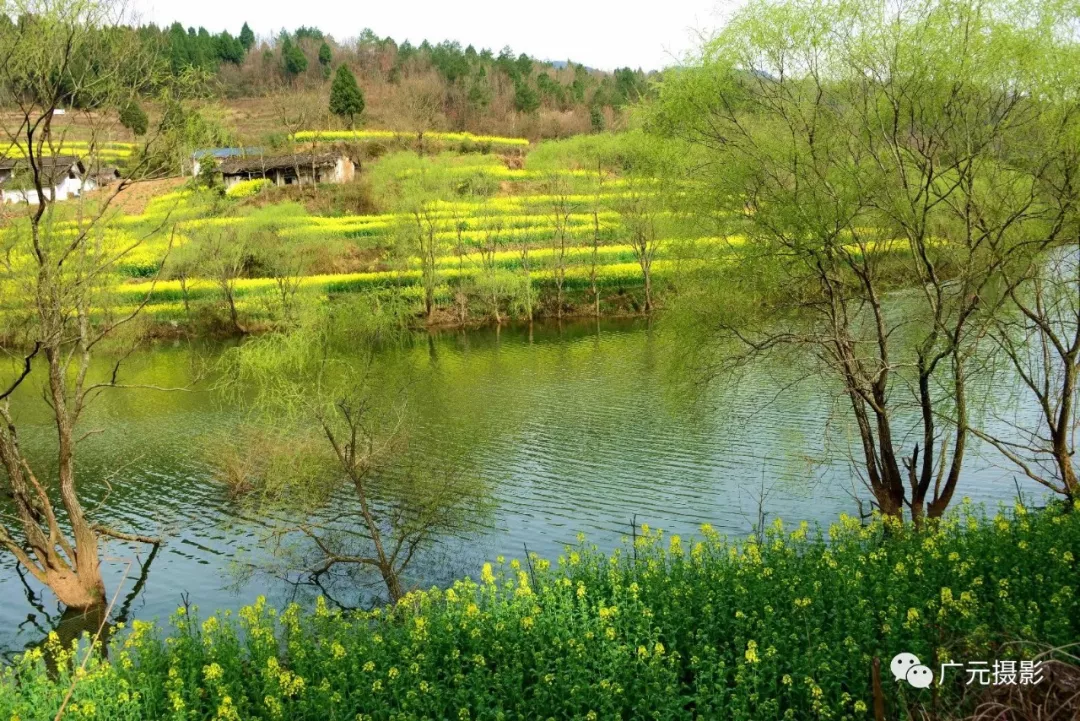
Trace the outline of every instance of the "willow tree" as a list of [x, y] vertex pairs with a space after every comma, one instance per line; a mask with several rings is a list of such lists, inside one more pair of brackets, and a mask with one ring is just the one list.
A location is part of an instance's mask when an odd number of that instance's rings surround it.
[[375, 183], [383, 197], [383, 201], [395, 210], [396, 220], [393, 231], [394, 249], [400, 260], [410, 264], [415, 261], [419, 263], [425, 317], [432, 320], [436, 309], [435, 293], [444, 276], [439, 271], [438, 259], [450, 244], [444, 234], [453, 231], [453, 225], [445, 220], [438, 204], [449, 189], [447, 176], [443, 168], [423, 158], [398, 153], [382, 161], [376, 169]]
[[[272, 530], [275, 538], [299, 537], [309, 544], [298, 567], [291, 568], [317, 583], [322, 574], [340, 566], [372, 570], [385, 587], [387, 599], [396, 603], [407, 591], [406, 576], [414, 559], [442, 538], [472, 532], [488, 504], [484, 483], [453, 458], [425, 458], [409, 451], [409, 437], [417, 418], [409, 402], [424, 380], [406, 363], [377, 363], [378, 352], [405, 344], [406, 305], [392, 296], [356, 296], [329, 304], [308, 305], [288, 330], [265, 334], [232, 350], [224, 359], [226, 388], [248, 403], [255, 428], [275, 430], [279, 442], [240, 449], [259, 457], [239, 465], [253, 469], [250, 478], [240, 479], [248, 498], [269, 516], [291, 518]], [[295, 554], [281, 555], [291, 566]]]
[[[84, 502], [76, 461], [79, 422], [95, 395], [118, 385], [119, 362], [101, 379], [92, 370], [93, 357], [114, 332], [137, 316], [143, 305], [124, 311], [109, 303], [116, 270], [146, 239], [113, 233], [113, 198], [146, 170], [144, 165], [134, 162], [126, 177], [105, 190], [64, 200], [59, 183], [74, 184], [74, 155], [79, 155], [83, 168], [98, 169], [97, 145], [105, 140], [118, 111], [129, 106], [152, 79], [152, 57], [146, 57], [117, 5], [89, 0], [18, 0], [0, 5], [3, 14], [18, 17], [18, 24], [0, 24], [0, 103], [3, 107], [0, 160], [14, 163], [14, 177], [30, 201], [16, 208], [0, 228], [0, 283], [4, 288], [3, 349], [10, 359], [0, 380], [0, 464], [3, 468], [3, 491], [9, 500], [0, 519], [0, 545], [69, 609], [101, 607], [105, 591], [100, 565], [99, 542], [104, 534], [133, 540], [141, 537], [96, 524]], [[20, 444], [24, 407], [39, 401], [24, 385], [40, 383], [55, 434], [56, 470], [44, 471]], [[81, 144], [73, 150], [70, 118], [78, 114]], [[58, 113], [61, 107], [68, 112], [63, 122]]]
[[[1048, 47], [1069, 40], [1068, 3], [928, 0], [911, 4], [790, 1], [757, 3], [740, 13], [688, 68], [675, 72], [663, 86], [646, 122], [651, 132], [684, 144], [685, 202], [707, 218], [726, 217], [730, 251], [722, 269], [725, 290], [698, 308], [701, 327], [727, 346], [732, 363], [788, 349], [813, 360], [831, 382], [839, 381], [857, 440], [857, 469], [882, 513], [899, 517], [907, 506], [915, 522], [944, 513], [958, 485], [971, 430], [968, 391], [973, 356], [1000, 304], [994, 292], [1015, 246], [1046, 232], [1037, 181], [1045, 152], [1029, 132], [1049, 110], [1042, 88]], [[890, 290], [909, 287], [902, 309]], [[917, 409], [913, 423], [902, 418], [904, 408]]]
[[1055, 106], [1029, 132], [1043, 152], [1032, 158], [1018, 158], [1016, 167], [1030, 177], [1040, 196], [1039, 213], [1045, 227], [1013, 250], [1016, 257], [1004, 272], [1005, 301], [991, 332], [996, 348], [1018, 380], [1019, 393], [1013, 400], [1028, 404], [1035, 412], [997, 413], [998, 428], [983, 423], [973, 431], [1001, 451], [1028, 478], [1073, 503], [1080, 498], [1080, 458], [1077, 454], [1080, 431], [1080, 200], [1080, 98], [1075, 91], [1080, 85], [1080, 42], [1067, 47], [1046, 47], [1042, 61], [1049, 70], [1039, 96]]

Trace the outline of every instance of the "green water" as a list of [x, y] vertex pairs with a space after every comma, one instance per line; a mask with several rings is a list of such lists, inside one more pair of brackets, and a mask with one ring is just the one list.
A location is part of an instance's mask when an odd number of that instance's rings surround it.
[[[420, 418], [408, 450], [428, 458], [467, 458], [469, 471], [488, 481], [493, 508], [470, 535], [444, 538], [415, 561], [407, 585], [425, 586], [476, 573], [483, 562], [499, 555], [523, 557], [524, 549], [555, 559], [580, 532], [605, 549], [630, 533], [632, 519], [679, 534], [691, 534], [705, 521], [734, 536], [746, 533], [757, 520], [760, 498], [769, 518], [831, 522], [842, 512], [853, 513], [851, 470], [839, 454], [825, 452], [826, 427], [837, 437], [837, 421], [814, 379], [787, 390], [791, 370], [764, 365], [704, 391], [680, 378], [672, 361], [685, 352], [678, 341], [638, 321], [549, 325], [421, 335], [408, 349], [383, 352], [375, 363], [408, 364], [426, 373], [410, 400]], [[241, 606], [263, 593], [275, 604], [325, 591], [349, 606], [369, 602], [378, 587], [371, 578], [330, 574], [322, 589], [266, 573], [270, 556], [265, 532], [273, 520], [255, 516], [230, 500], [212, 475], [207, 450], [211, 440], [238, 427], [243, 414], [212, 391], [160, 393], [141, 390], [115, 390], [102, 395], [86, 417], [83, 430], [101, 430], [80, 444], [78, 469], [91, 507], [101, 503], [97, 516], [113, 527], [166, 536], [167, 542], [148, 564], [147, 548], [113, 541], [105, 549], [106, 584], [126, 617], [165, 618], [180, 603], [183, 592], [204, 609]], [[20, 578], [9, 555], [0, 557], [0, 647], [11, 649], [36, 640], [56, 622], [58, 606], [48, 592]], [[182, 387], [223, 348], [169, 340], [137, 354], [126, 364], [125, 382]], [[989, 503], [1014, 497], [1013, 472], [995, 456], [976, 447], [967, 466], [959, 493]], [[47, 459], [49, 430], [41, 408], [21, 419], [38, 424], [25, 435], [32, 454]], [[349, 505], [353, 500], [345, 493], [334, 503]]]

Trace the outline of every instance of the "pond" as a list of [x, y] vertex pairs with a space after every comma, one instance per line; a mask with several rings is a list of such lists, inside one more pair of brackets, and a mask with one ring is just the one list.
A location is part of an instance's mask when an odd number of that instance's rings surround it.
[[[523, 558], [525, 548], [553, 560], [580, 534], [608, 550], [631, 533], [632, 520], [688, 536], [706, 522], [735, 537], [747, 533], [758, 520], [759, 504], [771, 519], [831, 523], [841, 512], [855, 513], [850, 467], [840, 453], [826, 453], [825, 436], [832, 412], [816, 378], [787, 389], [784, 369], [761, 367], [703, 391], [680, 379], [670, 360], [681, 352], [679, 342], [642, 321], [603, 321], [433, 333], [406, 350], [383, 354], [376, 363], [402, 363], [402, 353], [431, 371], [431, 397], [422, 401], [422, 424], [413, 434], [409, 451], [429, 455], [467, 453], [471, 469], [490, 483], [493, 509], [480, 530], [466, 538], [448, 538], [417, 561], [408, 585], [425, 587], [478, 573], [481, 564], [500, 555]], [[148, 547], [110, 541], [103, 553], [107, 586], [124, 617], [163, 620], [181, 603], [183, 593], [204, 610], [240, 607], [262, 594], [278, 605], [319, 591], [261, 571], [270, 557], [265, 536], [268, 523], [232, 501], [213, 475], [204, 448], [215, 432], [236, 426], [241, 412], [210, 391], [188, 393], [117, 390], [104, 394], [87, 415], [83, 429], [97, 431], [80, 444], [79, 473], [97, 518], [118, 529], [165, 536], [168, 542], [150, 558]], [[0, 555], [0, 647], [9, 651], [40, 640], [59, 617], [56, 601], [32, 579], [20, 576], [10, 555]], [[210, 362], [223, 348], [165, 340], [140, 353], [128, 363], [127, 382], [179, 387], [189, 382], [194, 367]], [[975, 445], [957, 493], [990, 505], [1015, 498], [1014, 471], [989, 449]], [[338, 581], [332, 590], [339, 601], [359, 605], [371, 592], [350, 578]], [[42, 415], [25, 440], [33, 455], [47, 459], [48, 425]], [[1035, 486], [1021, 484], [1026, 494], [1041, 495]]]

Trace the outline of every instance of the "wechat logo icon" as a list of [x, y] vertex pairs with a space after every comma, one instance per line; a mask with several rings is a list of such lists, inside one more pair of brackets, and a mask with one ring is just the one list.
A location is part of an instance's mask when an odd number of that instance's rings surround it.
[[905, 681], [913, 687], [921, 689], [928, 688], [933, 682], [933, 672], [926, 666], [921, 664], [919, 660], [914, 654], [903, 652], [895, 656], [890, 663], [890, 669], [897, 682]]

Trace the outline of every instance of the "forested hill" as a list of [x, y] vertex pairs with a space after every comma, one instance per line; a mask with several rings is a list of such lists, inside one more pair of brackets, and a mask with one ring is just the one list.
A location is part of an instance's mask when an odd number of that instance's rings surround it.
[[246, 22], [235, 37], [227, 31], [216, 34], [175, 24], [165, 29], [150, 24], [137, 29], [140, 38], [157, 51], [163, 73], [178, 76], [194, 68], [212, 77], [215, 94], [231, 99], [262, 97], [285, 86], [294, 92], [327, 93], [335, 70], [345, 64], [354, 74], [368, 101], [369, 118], [385, 126], [417, 125], [489, 133], [511, 132], [539, 137], [561, 136], [622, 126], [624, 108], [649, 90], [649, 80], [644, 72], [626, 67], [607, 74], [573, 62], [542, 62], [505, 48], [497, 52], [449, 41], [413, 45], [364, 30], [357, 38], [339, 41], [315, 28], [301, 27], [269, 39], [257, 39]]

